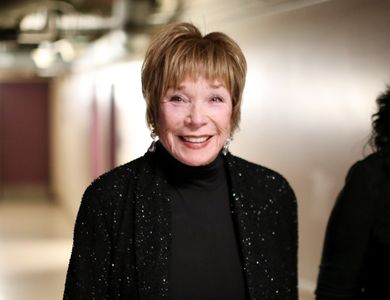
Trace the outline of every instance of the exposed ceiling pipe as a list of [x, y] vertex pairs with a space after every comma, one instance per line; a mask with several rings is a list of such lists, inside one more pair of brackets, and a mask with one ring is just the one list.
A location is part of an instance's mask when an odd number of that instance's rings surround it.
[[[179, 12], [182, 0], [110, 0], [110, 7], [106, 0], [99, 0], [94, 3], [93, 9], [87, 8], [82, 2], [70, 4], [64, 1], [41, 1], [37, 0], [33, 3], [28, 0], [19, 0], [24, 2], [23, 7], [14, 6], [12, 16], [18, 15], [19, 23], [15, 25], [17, 29], [14, 41], [15, 47], [19, 47], [34, 59], [36, 66], [48, 73], [57, 72], [71, 62], [79, 62], [81, 57], [93, 57], [90, 53], [98, 52], [103, 49], [105, 58], [109, 58], [108, 52], [115, 58], [128, 53], [137, 53], [148, 38], [149, 34], [159, 25], [167, 23], [175, 18]], [[99, 5], [105, 1], [104, 8]], [[102, 63], [100, 58], [98, 64]]]
[[[51, 41], [56, 38], [74, 34], [85, 34], [102, 33], [117, 29], [130, 30], [139, 30], [143, 28], [162, 24], [168, 22], [177, 14], [179, 7], [179, 0], [161, 0], [157, 1], [147, 0], [114, 0], [112, 7], [112, 11], [111, 15], [106, 17], [98, 15], [77, 13], [73, 7], [67, 3], [60, 1], [51, 1], [45, 2], [45, 7], [35, 5], [33, 10], [31, 4], [22, 10], [26, 12], [19, 25], [19, 31], [18, 42], [22, 44], [36, 44], [44, 40]], [[44, 26], [38, 24], [45, 24]]]
[[44, 21], [44, 25], [42, 29], [38, 31], [28, 30], [30, 31], [25, 31], [21, 30], [18, 35], [18, 43], [23, 44], [36, 44], [42, 41], [53, 41], [57, 38], [58, 34], [57, 27], [57, 20], [58, 12], [45, 9], [45, 10], [40, 13], [40, 15]]

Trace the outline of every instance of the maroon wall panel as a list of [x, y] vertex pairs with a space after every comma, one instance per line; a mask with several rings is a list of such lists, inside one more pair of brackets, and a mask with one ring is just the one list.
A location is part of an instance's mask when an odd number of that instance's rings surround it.
[[0, 82], [0, 180], [2, 184], [49, 184], [49, 119], [48, 82], [32, 81], [34, 82]]

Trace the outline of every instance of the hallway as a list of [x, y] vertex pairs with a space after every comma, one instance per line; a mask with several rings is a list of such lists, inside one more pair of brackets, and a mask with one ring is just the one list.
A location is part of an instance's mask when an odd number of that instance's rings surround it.
[[2, 197], [0, 201], [0, 300], [46, 300], [61, 299], [63, 291], [67, 266], [71, 249], [73, 221], [61, 210], [55, 205], [44, 199], [29, 199]]
[[[376, 105], [374, 100], [390, 81], [390, 0], [252, 0], [239, 1], [171, 0], [64, 0], [1, 0], [0, 5], [0, 137], [0, 300], [61, 300], [71, 251], [74, 222], [83, 193], [93, 179], [114, 167], [144, 155], [151, 143], [150, 130], [145, 121], [146, 104], [142, 91], [141, 73], [143, 60], [152, 35], [160, 25], [176, 21], [189, 21], [200, 27], [202, 33], [217, 31], [225, 33], [237, 41], [246, 56], [248, 68], [242, 104], [240, 125], [230, 146], [232, 154], [281, 173], [291, 185], [297, 197], [299, 234], [298, 269], [300, 300], [313, 300], [316, 287], [326, 228], [332, 208], [344, 183], [350, 166], [371, 152], [367, 142], [371, 132], [371, 117]], [[19, 188], [4, 192], [11, 185], [43, 185], [53, 193], [57, 202]], [[164, 13], [177, 14], [173, 19], [163, 17]]]

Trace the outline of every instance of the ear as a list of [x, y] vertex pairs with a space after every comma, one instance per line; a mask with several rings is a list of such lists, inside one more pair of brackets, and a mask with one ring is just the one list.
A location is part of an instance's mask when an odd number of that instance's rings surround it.
[[157, 126], [158, 122], [153, 122], [153, 124], [150, 124], [150, 128], [151, 132], [152, 132], [157, 136], [159, 136], [159, 126]]

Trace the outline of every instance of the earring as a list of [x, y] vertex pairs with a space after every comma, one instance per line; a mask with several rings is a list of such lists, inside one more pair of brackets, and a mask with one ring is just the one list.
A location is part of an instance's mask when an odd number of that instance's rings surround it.
[[222, 149], [222, 153], [225, 157], [229, 151], [229, 147], [230, 143], [233, 139], [232, 137], [229, 137], [225, 142]]
[[156, 149], [157, 135], [154, 130], [153, 127], [150, 134], [150, 136], [152, 139], [153, 140], [148, 150], [150, 152], [155, 152]]

